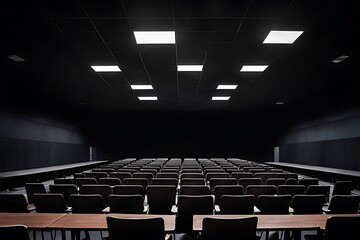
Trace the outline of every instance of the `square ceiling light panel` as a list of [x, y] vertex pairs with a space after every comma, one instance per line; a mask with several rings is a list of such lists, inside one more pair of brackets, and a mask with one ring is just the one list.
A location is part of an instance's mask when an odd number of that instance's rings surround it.
[[95, 72], [121, 72], [121, 70], [118, 66], [114, 65], [109, 65], [107, 66], [91, 66]]
[[149, 90], [153, 89], [152, 85], [131, 85], [132, 90]]
[[218, 85], [217, 89], [226, 89], [224, 90], [229, 89], [236, 89], [238, 85]]
[[155, 96], [141, 96], [143, 97], [138, 97], [139, 100], [144, 101], [155, 101], [159, 99]]
[[296, 39], [304, 32], [302, 31], [270, 31], [268, 35], [263, 42], [265, 44], [293, 44]]
[[269, 66], [267, 65], [245, 65], [241, 68], [240, 72], [262, 72]]
[[217, 101], [226, 101], [230, 99], [230, 96], [214, 96], [213, 95], [212, 100]]
[[203, 65], [178, 65], [177, 68], [179, 72], [182, 71], [202, 71], [203, 67]]
[[173, 31], [134, 31], [134, 34], [136, 41], [137, 44], [175, 44], [175, 32]]

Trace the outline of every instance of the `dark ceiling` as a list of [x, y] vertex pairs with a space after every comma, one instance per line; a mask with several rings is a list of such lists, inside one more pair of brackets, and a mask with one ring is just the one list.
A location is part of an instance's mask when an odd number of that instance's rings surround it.
[[[106, 111], [110, 112], [129, 111], [173, 111], [255, 111], [259, 109], [293, 111], [308, 109], [327, 109], [358, 104], [360, 87], [357, 68], [358, 62], [355, 52], [359, 23], [350, 1], [319, 0], [315, 1], [297, 0], [97, 0], [14, 1], [1, 2], [1, 80], [0, 91], [1, 105], [16, 108], [31, 108], [36, 105], [53, 108], [69, 108], [79, 112]], [[159, 45], [137, 45], [133, 32], [141, 30], [175, 31], [177, 44]], [[305, 32], [291, 45], [262, 43], [270, 30], [301, 30]], [[95, 73], [90, 65], [118, 65], [123, 72], [117, 73]], [[264, 64], [270, 66], [262, 73], [240, 73], [241, 66], [249, 64]], [[204, 64], [203, 72], [177, 72], [176, 64]], [[151, 84], [155, 89], [138, 91], [131, 90], [130, 84]], [[217, 84], [238, 84], [237, 90], [216, 90]], [[212, 96], [231, 95], [230, 101], [211, 101]], [[137, 96], [154, 96], [158, 97], [158, 101], [139, 101]], [[348, 55], [349, 59], [337, 64], [330, 62], [341, 55]], [[8, 59], [8, 55], [17, 55], [26, 61], [18, 62]], [[281, 100], [285, 105], [276, 105]]]

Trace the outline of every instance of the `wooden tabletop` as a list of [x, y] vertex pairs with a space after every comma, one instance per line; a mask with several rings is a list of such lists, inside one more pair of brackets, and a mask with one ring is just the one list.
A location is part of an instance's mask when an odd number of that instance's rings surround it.
[[11, 225], [24, 225], [28, 227], [30, 229], [44, 229], [46, 228], [52, 223], [66, 215], [67, 214], [59, 213], [0, 213], [0, 226]]
[[175, 229], [175, 215], [163, 215], [141, 214], [69, 214], [54, 222], [46, 227], [50, 229], [75, 230], [107, 230], [107, 226], [106, 219], [107, 216], [115, 217], [128, 218], [149, 218], [160, 217], [164, 219], [165, 225], [165, 231], [169, 232], [173, 232]]

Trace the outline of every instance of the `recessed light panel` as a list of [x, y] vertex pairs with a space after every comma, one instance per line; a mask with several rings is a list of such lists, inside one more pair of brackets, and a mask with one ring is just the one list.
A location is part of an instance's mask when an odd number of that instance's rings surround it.
[[211, 100], [220, 101], [226, 101], [230, 99], [230, 96], [215, 96], [211, 98], [213, 99]]
[[203, 65], [178, 65], [177, 67], [178, 71], [202, 71], [203, 67]]
[[7, 57], [12, 60], [16, 62], [24, 62], [25, 60], [16, 55], [8, 55]]
[[263, 42], [265, 44], [291, 44], [304, 32], [302, 31], [270, 31], [270, 32]]
[[120, 68], [118, 66], [114, 65], [109, 65], [107, 66], [91, 66], [95, 72], [121, 72]]
[[144, 101], [154, 101], [159, 99], [155, 96], [144, 96], [142, 97], [138, 97], [139, 100]]
[[350, 56], [345, 55], [341, 55], [343, 56], [340, 56], [332, 61], [334, 63], [339, 63], [348, 58]]
[[218, 85], [217, 89], [236, 89], [238, 85]]
[[137, 44], [175, 44], [175, 32], [173, 31], [134, 31], [134, 34]]
[[278, 105], [284, 105], [285, 103], [281, 101], [279, 101], [274, 104]]
[[269, 66], [267, 65], [244, 65], [240, 71], [241, 72], [262, 72]]
[[134, 90], [146, 90], [153, 89], [152, 85], [131, 85], [131, 88]]

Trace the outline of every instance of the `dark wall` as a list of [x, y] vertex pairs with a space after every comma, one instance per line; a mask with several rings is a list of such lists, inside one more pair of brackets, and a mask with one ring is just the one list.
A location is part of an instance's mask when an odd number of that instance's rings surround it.
[[326, 116], [320, 119], [298, 125], [286, 133], [281, 141], [280, 150], [280, 162], [287, 162], [312, 165], [330, 167], [354, 170], [360, 170], [360, 112], [354, 109], [353, 111], [343, 112]]
[[[240, 114], [232, 112], [223, 112], [219, 113], [213, 112], [145, 112], [140, 113], [124, 113], [114, 116], [102, 115], [103, 121], [97, 121], [97, 124], [88, 127], [94, 130], [92, 132], [93, 145], [98, 147], [98, 158], [114, 160], [126, 157], [227, 157], [236, 157], [249, 159], [260, 162], [267, 161], [273, 161], [274, 136], [276, 135], [277, 123], [270, 118], [255, 116], [251, 114]], [[254, 117], [249, 118], [250, 115]]]
[[17, 114], [0, 112], [0, 172], [58, 165], [87, 161], [89, 160], [89, 148], [78, 130], [74, 127], [49, 118], [49, 117], [44, 118], [22, 114]]

